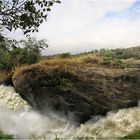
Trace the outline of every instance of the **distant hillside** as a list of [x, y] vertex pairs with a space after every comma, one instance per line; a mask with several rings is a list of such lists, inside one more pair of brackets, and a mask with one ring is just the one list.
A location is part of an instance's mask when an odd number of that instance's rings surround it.
[[125, 48], [109, 49], [103, 49], [97, 50], [97, 49], [93, 51], [85, 52], [80, 54], [72, 55], [68, 52], [59, 54], [57, 54], [49, 56], [42, 56], [42, 59], [47, 59], [45, 58], [50, 59], [58, 57], [61, 58], [71, 57], [69, 56], [75, 57], [88, 54], [97, 54], [101, 56], [103, 56], [107, 54], [107, 53], [111, 53], [117, 57], [118, 58], [122, 59], [126, 59], [131, 58], [140, 59], [140, 46], [135, 46], [137, 47]]

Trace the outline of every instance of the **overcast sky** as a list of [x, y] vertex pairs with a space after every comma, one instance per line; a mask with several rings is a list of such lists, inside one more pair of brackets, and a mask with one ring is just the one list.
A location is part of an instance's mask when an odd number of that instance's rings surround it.
[[[39, 33], [33, 35], [40, 39], [45, 38], [50, 46], [42, 53], [47, 55], [50, 54], [54, 54], [64, 52], [68, 52], [77, 53], [86, 51], [90, 51], [95, 49], [104, 48], [130, 47], [133, 46], [140, 45], [140, 0], [61, 0], [62, 4], [56, 4], [52, 7], [52, 11], [49, 14], [48, 18], [48, 22], [42, 24], [39, 29]], [[22, 37], [20, 32], [16, 32], [8, 35], [18, 39]]]

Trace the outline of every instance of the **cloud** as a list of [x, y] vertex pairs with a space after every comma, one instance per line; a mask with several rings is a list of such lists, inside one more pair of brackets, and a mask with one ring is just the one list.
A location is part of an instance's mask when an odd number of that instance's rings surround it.
[[[104, 36], [110, 29], [109, 22], [103, 21], [102, 19], [108, 11], [111, 11], [118, 12], [126, 8], [131, 6], [133, 4], [134, 0], [113, 0], [115, 1], [109, 0], [105, 0], [101, 1], [97, 0], [80, 0], [82, 1], [77, 0], [65, 1], [63, 0], [61, 6], [57, 5], [53, 10], [51, 14], [49, 15], [50, 19], [48, 19], [48, 23], [42, 25], [40, 29], [39, 37], [41, 38], [45, 36], [48, 38], [50, 46], [49, 50], [48, 48], [49, 54], [51, 51], [55, 53], [69, 51], [74, 52], [78, 52], [90, 50], [96, 48], [100, 48], [110, 46], [111, 46], [110, 41], [110, 35], [111, 37], [113, 32], [108, 33], [108, 39], [104, 40], [102, 39], [102, 43], [100, 38], [105, 38], [104, 37]], [[111, 23], [112, 25], [112, 29], [113, 27], [113, 23]], [[115, 27], [113, 30], [116, 31]], [[44, 32], [45, 30], [46, 28], [46, 32]], [[117, 42], [117, 40], [114, 41]]]
[[[129, 13], [132, 13], [132, 7], [136, 1], [134, 0], [61, 0], [62, 2], [60, 5], [56, 3], [48, 17], [48, 22], [42, 24], [39, 30], [39, 33], [33, 35], [39, 38], [46, 38], [50, 47], [43, 54], [50, 54], [69, 51], [76, 53], [77, 52], [86, 51], [97, 48], [110, 47], [122, 47], [134, 45], [138, 45], [140, 40], [139, 38], [140, 33], [139, 29], [140, 21], [135, 18], [132, 22], [126, 17], [134, 15]], [[130, 14], [120, 17], [119, 15], [123, 14], [128, 13]], [[111, 18], [106, 14], [113, 13]], [[140, 16], [138, 14], [136, 17]]]
[[[102, 24], [99, 25], [93, 32], [91, 38], [92, 42], [96, 43], [98, 42], [99, 44], [99, 41], [101, 45], [105, 44], [106, 46], [110, 48], [123, 47], [128, 47], [140, 45], [140, 38], [139, 40], [140, 32], [140, 27], [139, 29], [140, 21], [140, 1], [137, 1], [132, 4], [132, 5], [117, 12], [112, 13], [111, 15], [106, 17], [102, 19]], [[106, 16], [108, 14], [107, 12]]]
[[104, 44], [108, 45], [109, 48], [124, 47], [129, 47], [133, 46], [140, 45], [140, 37], [139, 39], [140, 34], [140, 30], [139, 26], [140, 24], [140, 20], [136, 21], [138, 22], [133, 22], [122, 19], [115, 19], [112, 21], [106, 21], [104, 24], [97, 28], [96, 29], [93, 33], [91, 39], [94, 43], [96, 43], [100, 42], [100, 44], [104, 45]]

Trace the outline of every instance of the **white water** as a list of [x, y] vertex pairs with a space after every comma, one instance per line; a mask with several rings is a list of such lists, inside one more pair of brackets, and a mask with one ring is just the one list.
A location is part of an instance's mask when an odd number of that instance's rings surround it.
[[16, 93], [12, 87], [8, 87], [0, 85], [0, 130], [4, 132], [9, 134], [13, 134], [16, 138], [29, 138], [50, 139], [48, 140], [57, 138], [56, 137], [69, 139], [80, 138], [88, 137], [91, 138], [113, 138], [122, 137], [135, 130], [136, 130], [140, 129], [140, 107], [119, 110], [117, 113], [108, 113], [107, 117], [94, 117], [86, 123], [78, 127], [77, 128], [75, 123], [70, 123], [65, 117], [59, 116], [51, 112], [47, 112], [45, 116], [33, 111], [26, 101], [25, 101]]

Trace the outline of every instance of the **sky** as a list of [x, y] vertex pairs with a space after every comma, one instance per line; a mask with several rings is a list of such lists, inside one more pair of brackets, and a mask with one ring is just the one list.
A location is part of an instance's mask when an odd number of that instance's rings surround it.
[[[52, 7], [52, 11], [48, 14], [48, 21], [42, 24], [39, 28], [39, 33], [35, 33], [33, 36], [37, 37], [39, 39], [46, 39], [49, 46], [43, 53], [45, 55], [49, 55], [66, 52], [70, 52], [74, 54], [84, 52], [90, 51], [95, 49], [108, 48], [122, 48], [131, 47], [135, 46], [140, 45], [140, 0], [61, 0], [61, 4], [56, 4]], [[23, 38], [23, 34], [19, 31], [7, 34], [12, 38], [19, 39]]]

